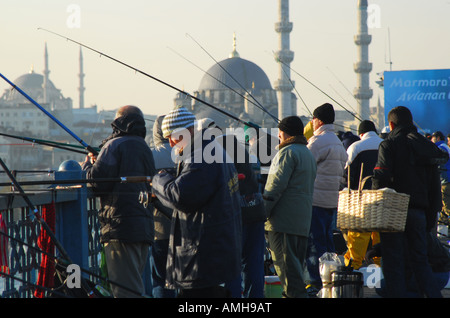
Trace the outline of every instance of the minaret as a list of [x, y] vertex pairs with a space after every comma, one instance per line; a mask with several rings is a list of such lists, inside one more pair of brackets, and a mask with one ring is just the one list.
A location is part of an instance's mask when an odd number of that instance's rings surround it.
[[[180, 92], [178, 92], [175, 97], [174, 100], [174, 107], [180, 106], [184, 107], [189, 110], [193, 109], [192, 108], [192, 98], [188, 95], [184, 93]], [[184, 87], [183, 90], [184, 92]]]
[[83, 62], [82, 49], [80, 46], [79, 61], [79, 104], [79, 108], [82, 109], [84, 108], [84, 93], [85, 89], [84, 84], [84, 78], [85, 74], [83, 72]]
[[358, 0], [357, 23], [357, 29], [358, 33], [354, 37], [354, 41], [357, 46], [358, 57], [359, 59], [354, 65], [354, 70], [357, 75], [357, 85], [354, 90], [354, 96], [358, 103], [357, 106], [357, 112], [360, 119], [364, 120], [368, 120], [370, 116], [370, 100], [373, 94], [373, 92], [369, 85], [369, 74], [372, 69], [372, 63], [369, 63], [368, 48], [371, 41], [371, 35], [368, 34], [368, 29], [367, 20], [368, 16], [367, 12], [368, 2], [367, 0]]
[[44, 73], [43, 80], [43, 91], [44, 95], [43, 97], [44, 103], [48, 103], [48, 91], [49, 73], [50, 73], [48, 65], [48, 56], [47, 45], [45, 42], [44, 61], [44, 68], [43, 75]]
[[292, 97], [292, 92], [293, 86], [290, 80], [290, 64], [293, 60], [294, 54], [290, 49], [290, 39], [289, 37], [293, 27], [292, 22], [289, 22], [289, 0], [278, 0], [279, 22], [275, 23], [275, 30], [279, 35], [279, 40], [280, 50], [276, 54], [276, 58], [279, 65], [279, 79], [275, 82], [274, 87], [277, 92], [278, 100], [278, 117], [280, 120], [288, 116], [296, 115], [296, 106]]

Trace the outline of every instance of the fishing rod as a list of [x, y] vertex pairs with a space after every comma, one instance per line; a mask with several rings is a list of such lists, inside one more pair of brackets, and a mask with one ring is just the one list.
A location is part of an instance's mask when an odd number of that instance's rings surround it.
[[[19, 191], [30, 210], [30, 217], [35, 218], [46, 232], [59, 251], [64, 260], [70, 264], [74, 264], [73, 263], [70, 257], [56, 237], [52, 231], [49, 226], [41, 217], [37, 208], [33, 204], [13, 175], [1, 158], [0, 159], [0, 164], [14, 185], [15, 188]], [[87, 294], [90, 298], [94, 296], [93, 292], [89, 286], [88, 286], [83, 277], [81, 277], [81, 282]]]
[[190, 34], [186, 33], [186, 37], [187, 36], [193, 40], [205, 53], [213, 59], [215, 63], [233, 79], [252, 99], [259, 105], [261, 110], [265, 111], [268, 115], [278, 123], [279, 123], [280, 120], [265, 109], [255, 97], [240, 83], [216, 60], [203, 46], [199, 44], [199, 42], [194, 39]]
[[[20, 184], [24, 186], [29, 185], [46, 185], [51, 184], [49, 185], [58, 184], [74, 184], [97, 183], [107, 183], [111, 182], [124, 183], [136, 183], [151, 182], [152, 178], [148, 176], [133, 176], [129, 177], [104, 178], [82, 179], [72, 179], [50, 180], [44, 180], [26, 181], [22, 181]], [[13, 181], [13, 183], [0, 183], [0, 186], [8, 186], [15, 185]]]
[[[112, 110], [101, 110], [101, 112], [114, 113], [116, 113], [116, 111]], [[154, 119], [144, 118], [145, 121], [155, 122], [155, 121]]]
[[76, 135], [56, 118], [51, 114], [43, 107], [40, 105], [28, 95], [20, 88], [12, 82], [2, 74], [0, 72], [0, 77], [1, 77], [9, 84], [34, 105], [37, 107], [68, 133], [86, 148], [87, 150], [95, 155], [98, 155], [98, 152], [96, 150], [86, 143]]
[[331, 84], [329, 85], [330, 87], [342, 100], [343, 101], [350, 107], [354, 114], [355, 113], [357, 112], [353, 107], [339, 92], [338, 92]]
[[[291, 85], [296, 92], [300, 99], [302, 101], [310, 115], [311, 117], [312, 115], [312, 114], [308, 107], [296, 88], [295, 88], [294, 84], [290, 78], [288, 77], [287, 73], [283, 67], [282, 69], [286, 77], [289, 81]], [[333, 125], [341, 127], [345, 129], [353, 130], [357, 130], [351, 127], [346, 127], [342, 125], [336, 123]], [[276, 61], [280, 62], [278, 58], [276, 57]], [[273, 55], [277, 56], [275, 54]]]
[[[31, 142], [33, 144], [39, 144], [66, 150], [73, 152], [84, 154], [88, 154], [88, 152], [74, 149], [72, 148], [85, 148], [82, 146], [69, 144], [40, 139], [38, 139], [30, 137], [18, 136], [2, 133], [0, 133], [1, 136], [18, 139]], [[98, 152], [98, 148], [93, 148], [96, 149]]]
[[[359, 100], [357, 100], [351, 92], [345, 85], [337, 76], [334, 72], [332, 72], [330, 68], [327, 65], [327, 70], [334, 76], [337, 81], [341, 84], [348, 94], [352, 96], [358, 104], [360, 104]], [[357, 112], [356, 111], [348, 102], [346, 102], [353, 110], [353, 111]], [[340, 97], [344, 99], [342, 100], [345, 100], [342, 96]]]
[[74, 298], [65, 294], [54, 289], [38, 285], [26, 280], [5, 272], [4, 271], [0, 271], [0, 276], [4, 276], [10, 278], [11, 280], [15, 280], [27, 285], [27, 286], [32, 287], [35, 289], [43, 290], [48, 292], [49, 293], [57, 295], [66, 298]]
[[288, 65], [279, 59], [280, 58], [275, 57], [278, 61], [287, 67], [292, 71], [298, 75], [307, 82], [311, 85], [317, 89], [326, 96], [332, 100], [350, 114], [354, 117], [360, 121], [362, 121], [362, 119], [356, 116], [357, 115], [351, 112], [340, 103], [317, 86], [305, 77], [293, 69]]
[[[330, 85], [330, 88], [334, 90], [334, 91], [338, 96], [342, 98], [343, 101], [351, 108], [353, 108], [347, 100], [341, 96], [342, 95], [338, 92]], [[356, 128], [348, 127], [343, 125], [337, 124], [335, 123], [336, 126], [339, 126], [345, 129], [349, 129], [348, 130], [357, 132], [357, 130]]]
[[[18, 173], [46, 173], [48, 174], [53, 173], [56, 171], [54, 170], [48, 169], [50, 170], [13, 170], [11, 171], [13, 175], [16, 175]], [[0, 173], [5, 173], [5, 171], [0, 171]]]
[[47, 29], [42, 28], [38, 28], [38, 30], [42, 30], [50, 33], [65, 39], [69, 41], [79, 45], [98, 54], [118, 63], [133, 70], [137, 73], [139, 73], [152, 79], [162, 84], [179, 92], [188, 96], [193, 99], [198, 101], [212, 108], [245, 125], [253, 127], [257, 129], [261, 127], [253, 123], [245, 121], [233, 115], [228, 113], [221, 109], [205, 101], [182, 90], [158, 78], [147, 73], [128, 64], [113, 57], [77, 41], [54, 32]]
[[[203, 72], [217, 81], [238, 95], [266, 113], [270, 116], [273, 117], [273, 115], [264, 108], [261, 108], [261, 106], [257, 104], [253, 101], [249, 99], [241, 93], [222, 81], [208, 72], [204, 70], [194, 63], [173, 49], [169, 47], [169, 49], [179, 56], [199, 69]], [[275, 119], [278, 121], [277, 117]]]
[[[283, 71], [285, 76], [288, 80], [295, 91], [304, 105], [310, 115], [311, 117], [312, 115], [312, 114], [310, 110], [307, 106], [304, 100], [300, 94], [299, 93], [294, 84], [288, 75], [285, 69], [283, 67], [281, 68]], [[280, 62], [279, 58], [275, 57], [277, 58], [274, 59], [278, 62]], [[275, 53], [273, 54], [276, 56]]]
[[[343, 87], [347, 92], [350, 96], [354, 97], [353, 98], [360, 107], [362, 105], [360, 100], [355, 97], [342, 81], [338, 78], [336, 74], [333, 73], [329, 67], [327, 67], [328, 70], [336, 79]], [[369, 115], [369, 119], [371, 119], [375, 124], [376, 122], [376, 120], [374, 120], [374, 115], [370, 114]], [[353, 110], [356, 113], [355, 109], [341, 96], [340, 96]], [[380, 127], [376, 127], [380, 130], [381, 130]]]
[[33, 143], [8, 143], [6, 144], [0, 144], [0, 146], [33, 146]]

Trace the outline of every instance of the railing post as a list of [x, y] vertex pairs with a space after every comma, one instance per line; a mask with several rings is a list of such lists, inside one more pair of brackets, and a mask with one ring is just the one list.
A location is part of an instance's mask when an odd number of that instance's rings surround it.
[[[89, 264], [88, 260], [89, 254], [88, 242], [89, 238], [88, 231], [87, 194], [86, 184], [78, 184], [78, 199], [74, 201], [70, 201], [61, 203], [56, 206], [56, 223], [57, 225], [56, 234], [62, 245], [74, 263], [85, 269], [89, 269]], [[73, 160], [66, 160], [59, 166], [59, 170], [55, 172], [55, 180], [74, 179], [85, 179], [85, 173], [77, 162]]]

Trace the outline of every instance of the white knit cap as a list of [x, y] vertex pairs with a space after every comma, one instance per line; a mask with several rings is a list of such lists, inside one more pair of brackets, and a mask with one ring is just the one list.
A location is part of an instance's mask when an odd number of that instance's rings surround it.
[[164, 138], [168, 138], [174, 131], [181, 129], [185, 129], [189, 128], [193, 126], [196, 119], [195, 116], [184, 107], [181, 106], [177, 106], [170, 112], [165, 116], [162, 122], [162, 127], [161, 127]]

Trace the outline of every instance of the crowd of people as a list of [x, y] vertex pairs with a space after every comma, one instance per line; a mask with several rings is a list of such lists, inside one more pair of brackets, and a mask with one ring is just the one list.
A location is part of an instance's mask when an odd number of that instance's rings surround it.
[[[373, 121], [364, 120], [359, 124], [358, 135], [335, 133], [335, 108], [327, 102], [314, 110], [312, 121], [305, 125], [297, 115], [280, 119], [278, 126], [278, 144], [266, 175], [261, 174], [261, 162], [250, 144], [264, 140], [266, 147], [268, 138], [246, 138], [250, 146], [239, 141], [209, 118], [197, 118], [187, 109], [180, 106], [157, 118], [153, 127], [154, 146], [150, 148], [145, 141], [145, 122], [141, 110], [134, 106], [120, 107], [112, 124], [113, 132], [102, 144], [98, 156], [89, 155], [83, 165], [88, 178], [131, 176], [152, 176], [152, 183], [100, 183], [91, 185], [101, 198], [99, 218], [108, 276], [113, 297], [142, 297], [147, 294], [142, 274], [149, 259], [151, 270], [151, 298], [207, 298], [211, 297], [264, 298], [265, 259], [267, 250], [282, 287], [282, 298], [315, 298], [322, 287], [318, 260], [325, 253], [335, 253], [336, 222], [339, 193], [347, 184], [353, 189], [357, 189], [360, 177], [373, 176], [365, 185], [366, 189], [391, 188], [398, 192], [409, 194], [410, 198], [405, 231], [363, 233], [348, 231], [343, 234], [347, 248], [342, 258], [356, 270], [372, 261], [382, 267], [384, 279], [383, 297], [409, 297], [412, 287], [420, 297], [440, 297], [442, 285], [435, 275], [432, 248], [438, 222], [448, 222], [450, 211], [449, 196], [450, 134], [445, 141], [443, 132], [436, 132], [428, 138], [418, 132], [409, 109], [402, 106], [395, 107], [388, 114], [389, 134], [378, 133]], [[446, 256], [440, 255], [440, 272], [450, 273], [448, 250]], [[142, 192], [150, 193], [150, 204], [144, 205], [137, 199]]]

